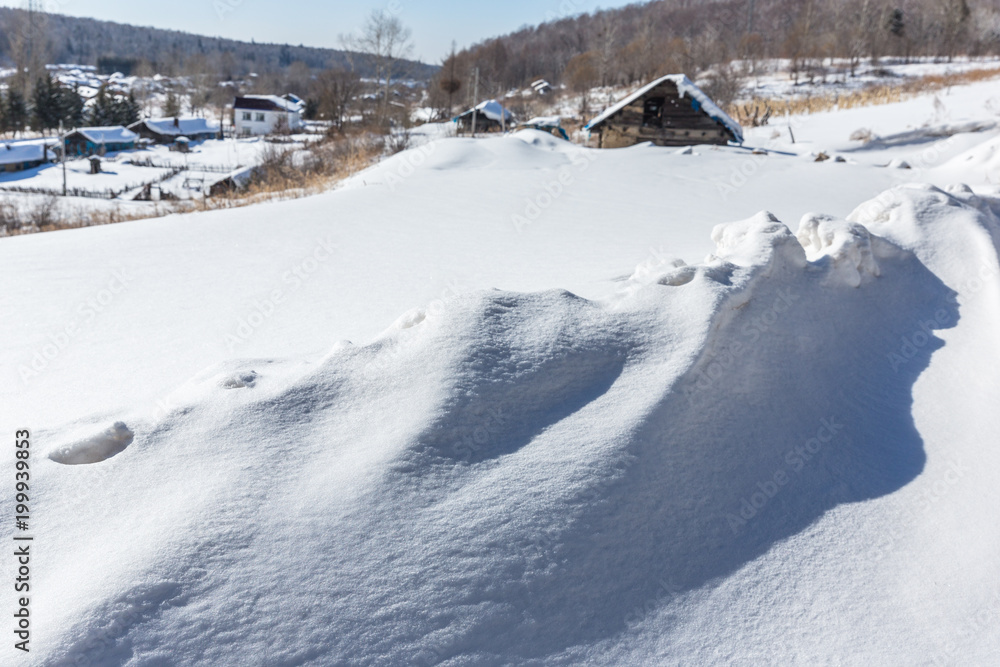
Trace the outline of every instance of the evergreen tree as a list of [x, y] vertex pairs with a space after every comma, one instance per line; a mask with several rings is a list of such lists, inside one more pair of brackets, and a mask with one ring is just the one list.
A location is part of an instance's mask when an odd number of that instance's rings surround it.
[[141, 107], [136, 100], [132, 92], [130, 92], [127, 97], [122, 97], [116, 100], [115, 106], [116, 116], [116, 123], [126, 127], [131, 124], [141, 120]]
[[60, 112], [60, 118], [64, 124], [64, 128], [78, 127], [83, 124], [85, 117], [85, 101], [75, 88], [70, 88], [66, 86], [60, 86], [58, 100]]
[[900, 37], [904, 35], [905, 28], [904, 13], [902, 9], [896, 8], [891, 11], [889, 15], [888, 27], [890, 32], [893, 36]]
[[5, 107], [5, 123], [6, 129], [14, 133], [23, 132], [27, 125], [29, 118], [29, 109], [23, 94], [19, 91], [12, 89], [8, 91]]
[[90, 109], [87, 119], [88, 124], [94, 127], [115, 125], [118, 124], [116, 120], [116, 101], [113, 96], [109, 93], [106, 86], [102, 86], [95, 97], [94, 102]]
[[178, 98], [173, 91], [169, 91], [165, 100], [162, 111], [163, 116], [169, 118], [177, 117], [181, 115], [181, 106]]
[[45, 133], [58, 127], [61, 118], [60, 99], [60, 86], [52, 80], [50, 74], [40, 79], [36, 83], [32, 97], [33, 112], [32, 117], [32, 129]]

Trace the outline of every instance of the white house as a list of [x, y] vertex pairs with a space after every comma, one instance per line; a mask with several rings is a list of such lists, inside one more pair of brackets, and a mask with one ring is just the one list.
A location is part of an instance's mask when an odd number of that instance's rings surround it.
[[289, 94], [282, 97], [273, 95], [248, 95], [236, 98], [234, 107], [236, 134], [242, 136], [271, 134], [283, 129], [297, 130], [303, 126], [301, 115], [305, 105], [303, 101], [297, 97]]

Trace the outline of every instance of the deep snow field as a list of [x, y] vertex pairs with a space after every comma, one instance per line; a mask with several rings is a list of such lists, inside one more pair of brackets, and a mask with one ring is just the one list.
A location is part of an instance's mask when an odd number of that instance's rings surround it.
[[[749, 130], [745, 147], [586, 149], [531, 130], [494, 138], [437, 138], [431, 126], [420, 143], [319, 196], [243, 208], [0, 239], [0, 395], [4, 433], [31, 429], [31, 655], [4, 646], [0, 663], [42, 665], [496, 665], [519, 664], [724, 665], [1000, 665], [1000, 126], [1000, 83], [983, 83], [893, 105], [812, 115]], [[13, 487], [13, 453], [2, 457], [4, 495]], [[848, 137], [863, 127], [876, 138], [865, 145]], [[12, 586], [3, 586], [3, 610], [15, 608]], [[9, 518], [0, 538], [12, 545]]]

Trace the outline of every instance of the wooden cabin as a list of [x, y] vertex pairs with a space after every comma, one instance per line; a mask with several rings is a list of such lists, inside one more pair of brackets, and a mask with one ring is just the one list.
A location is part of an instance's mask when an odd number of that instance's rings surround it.
[[607, 109], [583, 128], [598, 137], [598, 146], [602, 148], [623, 147], [649, 141], [661, 146], [685, 146], [695, 144], [712, 144], [725, 145], [730, 142], [742, 143], [742, 128], [682, 73], [662, 77], [641, 88]]
[[220, 126], [214, 125], [204, 118], [197, 118], [193, 117], [181, 118], [174, 118], [150, 119], [139, 121], [128, 126], [129, 130], [138, 134], [141, 138], [148, 139], [155, 143], [168, 145], [174, 143], [180, 137], [185, 137], [190, 141], [198, 141], [221, 138]]
[[30, 142], [11, 142], [0, 144], [0, 171], [9, 172], [21, 171], [41, 166], [49, 161], [50, 153], [43, 142], [34, 141]]
[[78, 128], [65, 136], [65, 148], [67, 156], [86, 156], [134, 149], [138, 138], [137, 134], [121, 126], [110, 126], [108, 127], [98, 127]]
[[487, 132], [498, 131], [511, 128], [515, 121], [514, 115], [507, 109], [495, 100], [491, 99], [480, 103], [474, 109], [470, 109], [452, 119], [462, 131], [472, 131], [474, 122], [476, 132]]

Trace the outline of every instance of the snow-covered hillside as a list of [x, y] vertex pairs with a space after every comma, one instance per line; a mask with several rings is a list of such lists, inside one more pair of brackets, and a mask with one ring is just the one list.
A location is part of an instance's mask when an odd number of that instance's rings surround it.
[[[990, 82], [893, 105], [791, 118], [789, 124], [750, 130], [746, 147], [586, 149], [532, 130], [490, 139], [430, 138], [319, 196], [239, 209], [0, 239], [3, 428], [32, 430], [32, 652], [25, 665], [623, 664], [994, 664], [1000, 654], [1000, 525], [1000, 414], [1000, 201], [995, 104], [1000, 86]], [[12, 457], [4, 458], [4, 479], [13, 480]], [[869, 143], [848, 139], [864, 127]]]

